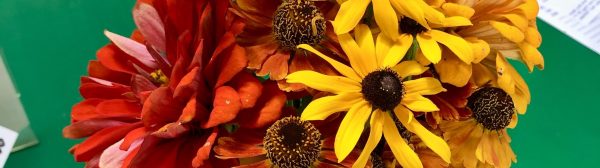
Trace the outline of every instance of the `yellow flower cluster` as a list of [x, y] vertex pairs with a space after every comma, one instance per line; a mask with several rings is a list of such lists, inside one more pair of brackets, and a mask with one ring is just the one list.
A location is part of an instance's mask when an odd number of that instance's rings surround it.
[[[324, 74], [316, 70], [303, 70], [291, 73], [285, 78], [287, 83], [304, 85], [308, 88], [329, 93], [312, 101], [301, 114], [301, 120], [323, 120], [339, 112], [344, 115], [335, 137], [334, 151], [339, 162], [343, 161], [357, 147], [362, 151], [352, 167], [364, 167], [369, 162], [381, 162], [389, 166], [399, 165], [407, 168], [424, 167], [508, 167], [517, 159], [509, 145], [510, 139], [505, 129], [516, 127], [517, 114], [524, 114], [531, 99], [528, 86], [508, 60], [516, 60], [524, 63], [531, 72], [536, 67], [542, 70], [545, 63], [538, 49], [542, 38], [536, 28], [537, 2], [533, 0], [338, 0], [339, 8], [331, 24], [347, 60], [324, 54], [316, 49], [316, 45], [302, 44], [297, 47], [313, 53], [332, 66], [339, 74]], [[385, 156], [389, 152], [394, 155], [390, 158]]]

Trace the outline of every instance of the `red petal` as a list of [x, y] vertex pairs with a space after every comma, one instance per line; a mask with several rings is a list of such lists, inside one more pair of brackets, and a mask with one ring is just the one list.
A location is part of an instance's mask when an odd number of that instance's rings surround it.
[[106, 117], [129, 118], [131, 118], [136, 119], [140, 117], [141, 107], [140, 103], [128, 101], [123, 99], [112, 99], [110, 100], [106, 100], [100, 103], [96, 106], [96, 112], [101, 116]]
[[261, 68], [257, 73], [257, 75], [262, 76], [264, 76], [269, 75], [270, 79], [275, 80], [280, 80], [284, 78], [288, 73], [288, 63], [290, 56], [288, 53], [278, 52], [277, 53], [271, 56], [266, 60]]
[[218, 133], [218, 128], [214, 128], [213, 127], [212, 132], [208, 137], [205, 142], [198, 150], [195, 157], [193, 158], [192, 162], [192, 166], [195, 167], [201, 167], [206, 163], [204, 163], [210, 156], [210, 155], [213, 145]]
[[148, 68], [154, 69], [158, 67], [155, 60], [154, 59], [148, 52], [146, 46], [138, 42], [111, 32], [105, 29], [104, 33], [114, 44], [118, 46], [121, 50], [134, 58], [134, 60], [140, 63], [144, 66]]
[[175, 101], [169, 88], [165, 87], [160, 87], [151, 93], [150, 95], [144, 103], [142, 110], [142, 120], [146, 128], [149, 128], [150, 131], [155, 130], [164, 125], [172, 122], [176, 121], [179, 116], [181, 108], [184, 106], [179, 103]]
[[182, 113], [179, 117], [178, 122], [183, 123], [187, 123], [191, 121], [195, 118], [207, 118], [209, 113], [207, 109], [201, 104], [199, 104], [196, 100], [197, 96], [195, 94], [188, 102], [182, 111]]
[[131, 88], [134, 93], [138, 94], [141, 92], [147, 91], [151, 91], [157, 88], [148, 78], [147, 78], [137, 74], [132, 77], [131, 86]]
[[232, 87], [236, 88], [236, 89], [240, 96], [240, 100], [242, 104], [242, 108], [249, 108], [254, 106], [257, 100], [261, 94], [263, 87], [258, 79], [251, 74], [246, 72], [241, 72], [235, 76], [231, 82]]
[[101, 152], [109, 146], [115, 143], [121, 139], [130, 131], [141, 126], [140, 122], [114, 127], [106, 128], [96, 133], [89, 138], [84, 141], [75, 148], [74, 151], [75, 160], [79, 162], [91, 160], [95, 156], [101, 154]]
[[90, 61], [88, 64], [88, 72], [89, 76], [109, 81], [116, 82], [122, 84], [127, 84], [130, 82], [131, 76], [130, 74], [117, 71], [114, 71], [107, 68], [98, 61]]
[[213, 103], [213, 109], [210, 114], [208, 121], [201, 125], [204, 128], [210, 128], [216, 126], [220, 124], [226, 123], [234, 119], [237, 115], [241, 107], [240, 99], [238, 93], [232, 88], [228, 86], [223, 86], [216, 89], [215, 93], [215, 97]]
[[267, 153], [259, 144], [249, 144], [245, 142], [237, 141], [230, 137], [223, 137], [218, 139], [218, 144], [215, 146], [214, 150], [218, 158], [222, 159], [237, 158], [247, 158], [262, 155]]
[[128, 58], [124, 52], [120, 50], [113, 44], [109, 44], [99, 49], [96, 54], [97, 58], [102, 65], [107, 68], [115, 71], [127, 73], [132, 74], [136, 74], [137, 72], [129, 61]]
[[228, 81], [232, 79], [235, 75], [241, 71], [246, 67], [248, 62], [246, 56], [244, 48], [237, 45], [233, 45], [235, 39], [231, 33], [226, 33], [218, 47], [213, 54], [204, 72], [204, 74], [207, 78], [214, 88], [221, 86]]
[[169, 123], [165, 125], [158, 130], [152, 133], [152, 135], [157, 137], [164, 138], [173, 138], [178, 137], [182, 134], [187, 132], [190, 129], [185, 125], [183, 125], [179, 123]]
[[280, 118], [282, 112], [282, 108], [285, 104], [286, 100], [286, 96], [278, 87], [276, 83], [272, 81], [264, 82], [264, 87], [262, 95], [258, 100], [255, 106], [249, 109], [242, 110], [238, 117], [236, 121], [240, 124], [241, 127], [254, 128], [259, 128], [273, 123]]
[[134, 150], [124, 159], [123, 164], [121, 167], [122, 168], [127, 168], [131, 167], [129, 166], [131, 162], [135, 157], [138, 153], [141, 148], [140, 146], [137, 147], [132, 149]]
[[[146, 168], [150, 167], [165, 168], [176, 167], [177, 162], [179, 155], [186, 155], [183, 153], [179, 154], [178, 151], [182, 143], [184, 142], [183, 139], [164, 139], [152, 136], [147, 136], [142, 143], [139, 150], [136, 155], [129, 163], [129, 168]], [[124, 159], [127, 160], [128, 158]]]
[[103, 129], [106, 128], [119, 126], [127, 124], [127, 123], [119, 121], [107, 119], [93, 119], [89, 120], [85, 120], [77, 122], [74, 123], [68, 126], [63, 129], [63, 135], [65, 138], [69, 138], [73, 139], [86, 137], [91, 135], [98, 131]]
[[151, 5], [144, 3], [140, 3], [133, 11], [133, 17], [136, 25], [139, 30], [143, 35], [148, 43], [161, 52], [166, 51], [166, 45], [165, 32], [163, 24], [161, 19], [156, 10]]
[[75, 122], [90, 119], [96, 117], [97, 115], [95, 110], [97, 105], [103, 101], [105, 100], [101, 99], [95, 99], [91, 98], [93, 99], [86, 99], [76, 104], [72, 107], [71, 114], [72, 122]]
[[137, 140], [147, 135], [147, 132], [145, 128], [143, 127], [139, 127], [141, 128], [138, 128], [129, 132], [123, 139], [123, 141], [119, 148], [122, 150], [129, 150], [131, 146], [131, 144], [135, 142]]
[[190, 97], [195, 93], [199, 86], [204, 84], [200, 79], [201, 77], [199, 73], [199, 69], [200, 68], [196, 67], [190, 71], [182, 78], [177, 86], [174, 91], [174, 97], [177, 99], [185, 99]]
[[105, 85], [97, 83], [82, 83], [79, 89], [80, 93], [85, 99], [94, 98], [112, 99], [113, 98], [124, 98], [126, 97], [121, 96], [127, 92], [130, 92], [131, 90], [129, 86], [122, 85], [120, 84], [112, 83], [112, 86]]
[[189, 45], [190, 45], [191, 37], [189, 32], [185, 32], [185, 33], [179, 36], [177, 43], [177, 59], [174, 66], [173, 67], [171, 75], [169, 79], [169, 86], [171, 89], [175, 89], [175, 88], [179, 83], [182, 78], [188, 73], [188, 69], [187, 68], [189, 65], [192, 58], [188, 53]]

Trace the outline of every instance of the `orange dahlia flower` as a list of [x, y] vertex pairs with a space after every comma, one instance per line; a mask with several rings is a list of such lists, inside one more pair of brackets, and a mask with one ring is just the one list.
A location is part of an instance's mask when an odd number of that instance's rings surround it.
[[[296, 46], [300, 44], [307, 44], [325, 50], [322, 52], [328, 52], [336, 55], [338, 59], [342, 60], [347, 59], [341, 54], [339, 47], [336, 43], [337, 39], [333, 32], [331, 26], [326, 20], [332, 19], [336, 13], [335, 2], [314, 2], [310, 0], [282, 0], [237, 0], [232, 3], [234, 12], [239, 16], [245, 20], [246, 26], [244, 30], [238, 37], [238, 42], [245, 47], [249, 61], [248, 68], [256, 70], [257, 75], [262, 76], [269, 75], [270, 79], [275, 80], [281, 80], [289, 73], [301, 70], [313, 70], [324, 73], [335, 73], [330, 65], [311, 53], [296, 49]], [[282, 89], [289, 90], [297, 90], [300, 88], [287, 85], [281, 85]]]
[[[247, 62], [244, 49], [236, 44], [234, 36], [239, 33], [244, 25], [227, 12], [228, 2], [218, 1], [190, 1], [157, 0], [138, 2], [133, 13], [139, 31], [135, 32], [131, 39], [106, 31], [107, 36], [113, 43], [101, 49], [98, 53], [98, 61], [91, 61], [89, 67], [89, 77], [83, 77], [80, 91], [85, 100], [73, 107], [71, 124], [64, 129], [64, 136], [70, 138], [90, 137], [72, 148], [76, 161], [86, 162], [88, 167], [226, 167], [236, 163], [235, 161], [215, 159], [211, 151], [213, 142], [223, 132], [219, 125], [231, 122], [237, 122], [248, 127], [261, 127], [277, 119], [285, 102], [285, 95], [275, 87], [265, 87], [250, 73], [243, 70]], [[242, 121], [235, 117], [253, 116]]]

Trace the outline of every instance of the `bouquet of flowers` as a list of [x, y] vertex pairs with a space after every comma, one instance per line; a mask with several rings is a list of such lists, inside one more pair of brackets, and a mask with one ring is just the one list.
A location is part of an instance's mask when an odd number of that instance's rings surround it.
[[86, 162], [86, 167], [269, 167], [289, 168], [326, 167], [508, 167], [516, 161], [507, 128], [516, 128], [518, 116], [524, 114], [531, 99], [528, 86], [512, 64], [518, 61], [524, 63], [530, 72], [545, 65], [538, 49], [542, 40], [535, 23], [539, 5], [533, 0], [224, 0], [138, 0], [133, 9], [133, 16], [137, 29], [128, 37], [105, 31], [111, 42], [98, 50], [96, 59], [88, 63], [88, 75], [81, 78], [80, 93], [84, 99], [72, 107], [72, 123], [62, 130], [65, 138], [88, 138], [69, 149], [77, 162]]

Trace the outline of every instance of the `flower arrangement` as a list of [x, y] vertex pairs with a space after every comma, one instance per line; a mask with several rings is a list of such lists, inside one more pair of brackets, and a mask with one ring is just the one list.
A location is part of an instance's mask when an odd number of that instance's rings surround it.
[[69, 149], [77, 162], [85, 162], [86, 167], [265, 167], [295, 168], [300, 167], [509, 167], [517, 158], [510, 146], [511, 139], [506, 130], [517, 126], [518, 115], [524, 115], [531, 100], [528, 86], [509, 60], [519, 61], [525, 64], [530, 72], [536, 67], [543, 70], [544, 60], [538, 49], [542, 40], [535, 23], [539, 5], [533, 0], [245, 0], [138, 0], [132, 12], [137, 29], [128, 37], [105, 31], [111, 42], [98, 50], [96, 59], [88, 63], [88, 75], [81, 78], [80, 92], [83, 100], [73, 106], [71, 114], [72, 122], [62, 131], [65, 138], [88, 138]]

